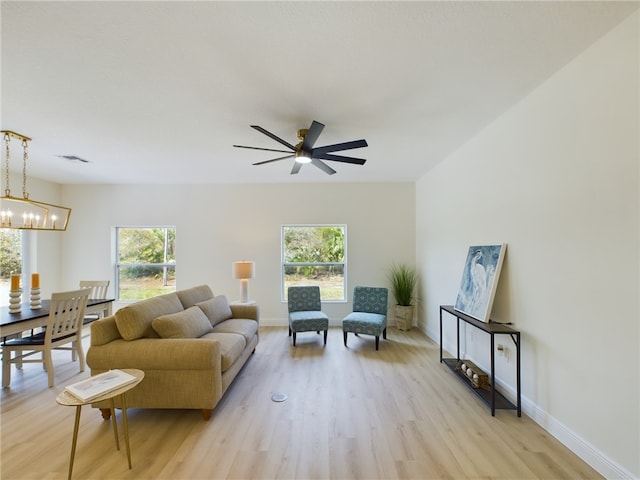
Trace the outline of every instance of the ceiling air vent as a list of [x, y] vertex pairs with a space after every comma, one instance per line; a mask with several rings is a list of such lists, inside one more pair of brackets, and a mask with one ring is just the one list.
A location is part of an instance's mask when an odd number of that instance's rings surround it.
[[74, 155], [60, 155], [57, 157], [62, 158], [73, 162], [86, 163], [90, 163], [89, 161]]

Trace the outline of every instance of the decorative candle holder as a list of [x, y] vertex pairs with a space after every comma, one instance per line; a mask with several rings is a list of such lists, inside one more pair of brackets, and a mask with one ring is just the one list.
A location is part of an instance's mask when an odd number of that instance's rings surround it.
[[30, 309], [34, 310], [39, 309], [40, 309], [42, 305], [41, 306], [40, 288], [31, 288], [30, 297]]
[[10, 296], [9, 313], [19, 313], [21, 310], [21, 290], [20, 289], [16, 290], [10, 290], [9, 295]]

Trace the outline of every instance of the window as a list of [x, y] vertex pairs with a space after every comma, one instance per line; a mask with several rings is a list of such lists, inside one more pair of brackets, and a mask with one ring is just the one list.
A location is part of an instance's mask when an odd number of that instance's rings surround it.
[[322, 301], [344, 301], [346, 289], [345, 275], [346, 269], [346, 225], [287, 225], [282, 228], [282, 299], [286, 300], [288, 286], [305, 285], [316, 285], [320, 287]]
[[21, 274], [23, 270], [22, 261], [23, 263], [23, 255], [22, 251], [23, 245], [22, 230], [12, 229], [0, 229], [0, 306], [5, 306], [9, 305], [9, 301], [10, 279], [12, 274]]
[[118, 301], [135, 301], [175, 291], [175, 227], [116, 227], [116, 288]]

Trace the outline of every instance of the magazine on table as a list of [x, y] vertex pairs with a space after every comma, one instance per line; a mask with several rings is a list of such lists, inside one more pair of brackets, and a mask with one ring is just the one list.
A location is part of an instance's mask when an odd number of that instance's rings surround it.
[[65, 387], [65, 390], [80, 400], [86, 402], [90, 401], [112, 391], [116, 390], [137, 380], [138, 378], [119, 369], [107, 371], [71, 385]]

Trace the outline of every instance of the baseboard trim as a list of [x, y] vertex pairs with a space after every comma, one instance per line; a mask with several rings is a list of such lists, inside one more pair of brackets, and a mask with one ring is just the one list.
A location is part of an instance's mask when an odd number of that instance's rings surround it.
[[613, 479], [630, 480], [637, 479], [634, 475], [609, 457], [592, 444], [581, 437], [572, 430], [529, 400], [523, 397], [522, 407], [524, 412], [538, 424], [579, 457], [606, 478]]
[[[592, 444], [542, 409], [531, 400], [522, 395], [522, 412], [528, 416], [545, 430], [573, 452], [586, 463], [606, 478], [625, 480], [637, 480], [633, 473], [618, 464]], [[515, 389], [497, 377], [495, 378], [496, 389], [511, 401], [515, 403], [517, 396]], [[439, 345], [439, 331], [427, 328], [421, 330], [435, 343]], [[455, 351], [456, 345], [444, 345], [444, 351]]]

